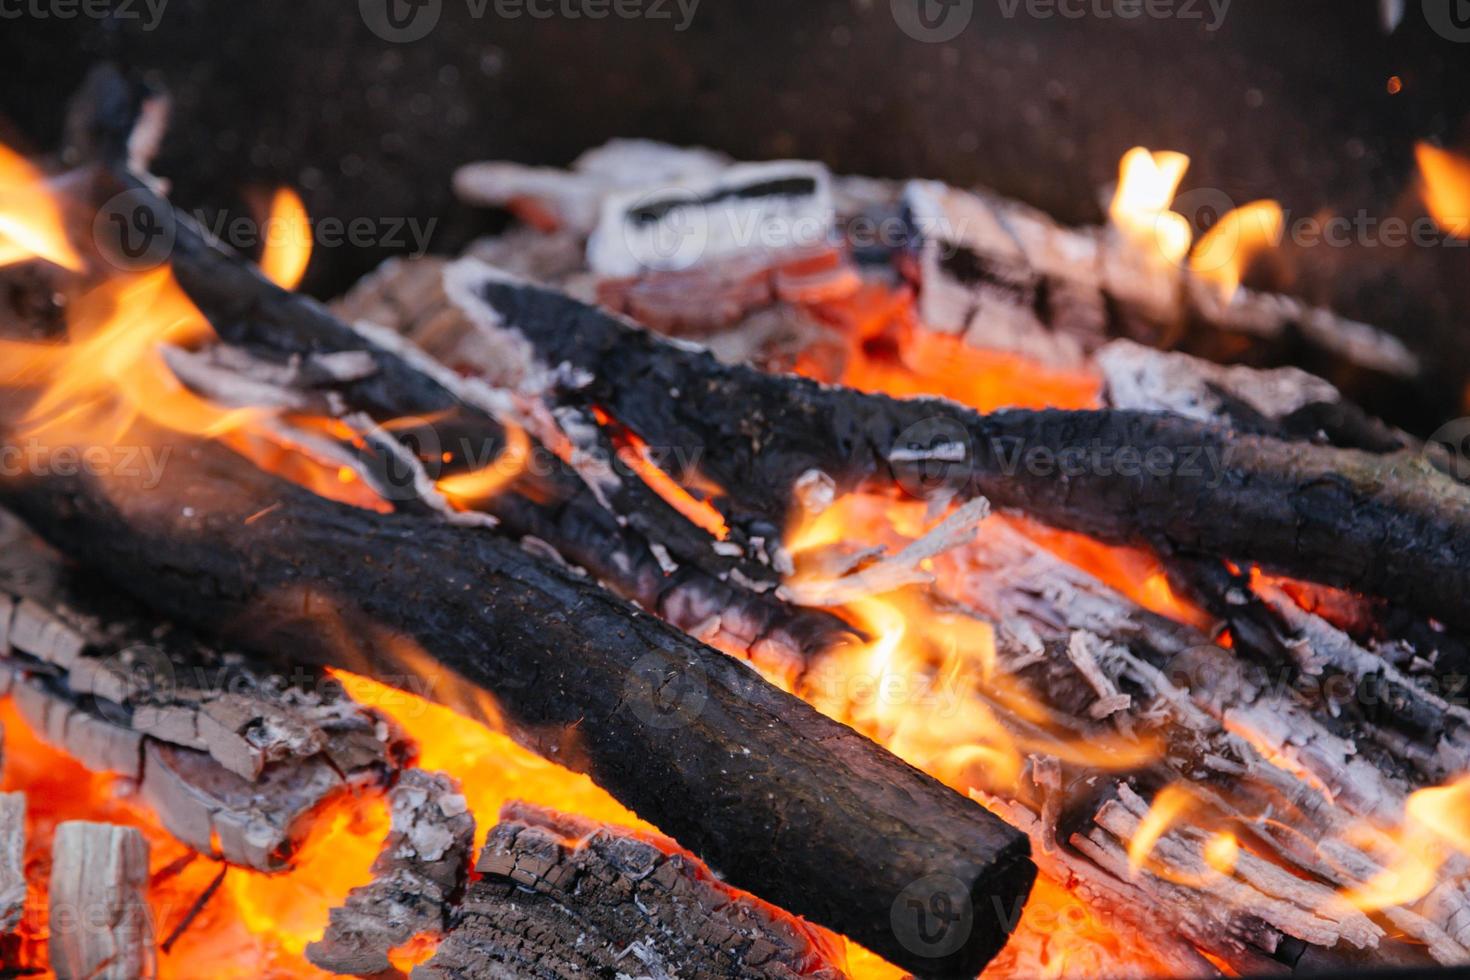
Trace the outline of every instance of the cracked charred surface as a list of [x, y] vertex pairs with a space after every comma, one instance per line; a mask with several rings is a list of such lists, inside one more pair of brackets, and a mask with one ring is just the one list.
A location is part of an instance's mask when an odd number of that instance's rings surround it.
[[1455, 626], [1470, 626], [1470, 492], [1414, 454], [1386, 455], [1289, 443], [1212, 424], [1141, 411], [1010, 411], [981, 415], [950, 402], [931, 399], [899, 400], [719, 363], [706, 352], [670, 342], [599, 310], [472, 263], [461, 263], [454, 295], [483, 328], [513, 330], [526, 339], [541, 365], [577, 369], [576, 389], [538, 391], [546, 399], [592, 399], [662, 446], [720, 447], [705, 456], [707, 470], [745, 510], [743, 519], [770, 521], [788, 512], [796, 480], [812, 468], [828, 473], [842, 490], [894, 484], [985, 496], [999, 506], [1022, 510], [1048, 523], [1112, 542], [1140, 543], [1252, 562], [1298, 577], [1394, 599]]
[[[761, 679], [746, 667], [489, 532], [407, 515], [382, 515], [335, 504], [268, 476], [219, 446], [173, 437], [174, 452], [166, 489], [146, 490], [115, 478], [105, 488], [88, 479], [51, 478], [5, 487], [2, 495], [42, 536], [165, 613], [216, 630], [248, 648], [339, 666], [398, 684], [427, 669], [440, 672], [429, 694], [463, 709], [474, 705], [466, 694], [489, 693], [512, 732], [543, 753], [582, 769], [631, 808], [710, 862], [733, 884], [847, 935], [901, 965], [930, 976], [972, 976], [1003, 944], [1009, 924], [979, 913], [966, 944], [946, 960], [918, 956], [894, 935], [890, 909], [906, 887], [932, 873], [962, 881], [981, 912], [1025, 897], [1034, 876], [1027, 839], [988, 812]], [[249, 525], [245, 520], [273, 501], [280, 505]]]

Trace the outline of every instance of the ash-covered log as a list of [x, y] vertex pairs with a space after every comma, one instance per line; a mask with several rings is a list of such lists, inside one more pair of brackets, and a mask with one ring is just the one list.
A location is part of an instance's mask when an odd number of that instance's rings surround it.
[[284, 869], [321, 806], [346, 791], [385, 784], [408, 752], [402, 736], [383, 716], [347, 700], [337, 683], [321, 671], [297, 667], [291, 677], [275, 674], [233, 652], [218, 652], [184, 630], [158, 620], [101, 580], [75, 572], [8, 514], [0, 514], [0, 637], [0, 672], [19, 712], [40, 737], [71, 754], [86, 768], [130, 778], [170, 832], [198, 851], [265, 872]]
[[12, 934], [20, 923], [23, 914], [27, 888], [24, 868], [27, 801], [23, 792], [0, 793], [0, 942]]
[[[763, 681], [747, 668], [483, 529], [456, 527], [432, 517], [377, 514], [330, 502], [269, 476], [221, 447], [136, 427], [132, 438], [172, 439], [168, 480], [147, 490], [131, 479], [51, 476], [0, 487], [0, 495], [52, 543], [167, 615], [211, 629], [260, 652], [341, 666], [399, 685], [431, 668], [442, 672], [428, 695], [465, 708], [477, 692], [491, 695], [511, 732], [543, 753], [584, 770], [619, 799], [704, 858], [733, 884], [838, 931], [922, 976], [973, 976], [1003, 944], [1010, 925], [995, 910], [1015, 908], [1028, 892], [1035, 873], [1026, 838], [960, 795]], [[896, 930], [895, 911], [916, 889], [948, 889], [974, 913], [957, 946], [938, 956]]]
[[388, 953], [421, 933], [442, 934], [467, 879], [476, 822], [456, 784], [446, 776], [412, 768], [403, 774], [388, 796], [391, 818], [390, 832], [372, 868], [373, 881], [350, 892], [343, 906], [332, 909], [324, 937], [306, 946], [306, 958], [313, 964], [332, 973], [362, 976], [380, 975], [392, 967]]
[[476, 865], [481, 878], [469, 888], [455, 926], [432, 959], [412, 972], [412, 980], [464, 980], [501, 975], [544, 977], [596, 976], [655, 976], [710, 980], [728, 977], [822, 980], [840, 980], [840, 955], [823, 936], [754, 899], [731, 892], [689, 856], [626, 832], [523, 805], [510, 804], [491, 833]]
[[52, 867], [48, 896], [50, 962], [58, 980], [127, 980], [156, 975], [156, 955], [151, 915], [144, 895], [149, 876], [148, 843], [136, 828], [69, 820], [57, 828], [52, 845]]
[[[667, 341], [609, 314], [468, 260], [449, 272], [450, 293], [484, 331], [502, 331], [529, 359], [527, 392], [550, 402], [594, 402], [649, 440], [668, 446], [710, 447], [704, 465], [746, 519], [768, 524], [789, 512], [797, 482], [812, 471], [830, 475], [840, 492], [872, 485], [985, 496], [998, 506], [1022, 510], [1051, 524], [1104, 539], [1252, 562], [1296, 577], [1391, 598], [1453, 625], [1470, 626], [1470, 490], [1416, 458], [1297, 444], [1164, 414], [1124, 411], [1005, 411], [984, 415], [934, 399], [899, 400], [721, 364], [707, 353]], [[546, 367], [573, 368], [570, 384], [554, 385]]]

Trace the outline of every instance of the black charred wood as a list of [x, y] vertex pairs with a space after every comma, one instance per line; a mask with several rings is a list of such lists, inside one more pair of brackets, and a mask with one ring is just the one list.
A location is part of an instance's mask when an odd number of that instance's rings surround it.
[[[1003, 946], [1009, 927], [996, 910], [1020, 907], [1035, 875], [1026, 837], [975, 804], [762, 680], [745, 666], [702, 645], [592, 584], [543, 562], [495, 534], [405, 515], [380, 515], [323, 500], [272, 477], [218, 446], [176, 437], [165, 482], [154, 489], [117, 475], [102, 485], [90, 477], [48, 477], [0, 486], [0, 497], [53, 544], [159, 610], [261, 652], [359, 671], [400, 685], [434, 667], [430, 695], [462, 708], [488, 693], [509, 730], [540, 751], [583, 770], [624, 803], [702, 856], [738, 886], [853, 938], [921, 976], [972, 977]], [[957, 884], [973, 904], [973, 921], [958, 948], [940, 957], [894, 929], [905, 902], [937, 881]], [[130, 438], [164, 437], [135, 430]]]
[[[542, 363], [582, 368], [587, 381], [573, 395], [594, 400], [650, 440], [667, 446], [709, 447], [704, 466], [748, 517], [777, 518], [789, 511], [794, 483], [808, 469], [824, 470], [842, 491], [874, 485], [986, 495], [998, 506], [1024, 511], [1048, 523], [1110, 541], [1165, 546], [1170, 550], [1216, 555], [1302, 578], [1396, 600], [1458, 627], [1470, 623], [1470, 491], [1410, 454], [1385, 455], [1292, 443], [1162, 414], [1122, 411], [1010, 411], [981, 415], [950, 402], [930, 399], [898, 400], [722, 364], [706, 353], [673, 344], [569, 297], [486, 270], [468, 289], [530, 342]], [[963, 455], [937, 451], [958, 445]]]

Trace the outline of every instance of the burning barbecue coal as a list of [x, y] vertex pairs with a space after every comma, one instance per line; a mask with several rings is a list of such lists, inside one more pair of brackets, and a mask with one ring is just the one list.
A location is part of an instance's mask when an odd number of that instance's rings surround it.
[[[1075, 229], [985, 192], [838, 177], [813, 162], [738, 163], [709, 152], [622, 141], [588, 153], [567, 172], [478, 163], [456, 177], [466, 203], [508, 207], [526, 223], [457, 257], [392, 261], [328, 308], [291, 292], [310, 262], [308, 215], [292, 192], [278, 193], [259, 267], [217, 245], [128, 163], [128, 130], [99, 115], [75, 170], [53, 176], [8, 150], [0, 154], [0, 261], [8, 288], [0, 350], [6, 447], [39, 462], [0, 485], [6, 516], [0, 594], [6, 752], [0, 811], [0, 928], [5, 966], [75, 976], [750, 976], [755, 977], [1176, 976], [1470, 961], [1470, 712], [1453, 680], [1469, 662], [1470, 493], [1441, 451], [1362, 413], [1330, 383], [1296, 369], [1226, 366], [1188, 353], [1300, 335], [1325, 362], [1400, 380], [1421, 370], [1403, 345], [1371, 327], [1241, 284], [1284, 220], [1275, 202], [1247, 203], [1198, 236], [1175, 198], [1189, 158], [1137, 148], [1124, 159], [1106, 228]], [[1470, 187], [1463, 161], [1421, 149], [1428, 208], [1448, 231]], [[172, 246], [151, 265], [119, 261], [119, 233], [168, 227]]]

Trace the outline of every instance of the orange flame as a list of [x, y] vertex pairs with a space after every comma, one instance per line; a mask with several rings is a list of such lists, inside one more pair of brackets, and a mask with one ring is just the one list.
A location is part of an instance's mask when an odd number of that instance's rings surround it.
[[1437, 224], [1448, 234], [1457, 238], [1470, 239], [1470, 159], [1420, 141], [1415, 147], [1417, 161], [1423, 180], [1423, 193], [1424, 203]]
[[43, 259], [72, 271], [81, 271], [84, 263], [71, 244], [63, 225], [60, 208], [46, 188], [44, 176], [26, 160], [0, 143], [0, 267], [37, 258]]
[[1118, 186], [1109, 209], [1112, 226], [1138, 247], [1157, 254], [1170, 263], [1178, 263], [1188, 254], [1193, 235], [1190, 225], [1184, 217], [1169, 209], [1190, 163], [1188, 155], [1171, 151], [1152, 152], [1142, 147], [1133, 147], [1121, 160]]
[[527, 468], [530, 458], [531, 445], [529, 437], [523, 429], [513, 424], [506, 424], [506, 445], [493, 461], [480, 469], [443, 478], [436, 482], [437, 489], [458, 509], [467, 510], [491, 498], [508, 486]]
[[208, 323], [179, 287], [167, 267], [104, 282], [68, 306], [68, 345], [0, 342], [0, 360], [6, 365], [0, 383], [26, 387], [44, 385], [44, 390], [26, 415], [24, 434], [113, 443], [140, 417], [166, 428], [197, 435], [219, 436], [259, 416], [257, 410], [223, 410], [187, 391], [163, 361], [159, 346], [190, 344], [214, 335]]
[[1189, 266], [1194, 275], [1217, 285], [1222, 301], [1229, 302], [1239, 289], [1243, 275], [1257, 255], [1279, 243], [1284, 225], [1284, 214], [1279, 203], [1273, 200], [1262, 200], [1245, 205], [1226, 214], [1199, 239], [1190, 255]]
[[696, 498], [653, 460], [648, 445], [637, 433], [617, 423], [602, 409], [594, 407], [594, 415], [601, 426], [613, 426], [613, 440], [619, 460], [630, 468], [645, 484], [686, 519], [719, 540], [727, 540], [730, 530], [721, 512], [707, 501]]
[[1393, 835], [1394, 858], [1384, 870], [1362, 885], [1345, 893], [1343, 898], [1365, 912], [1414, 903], [1424, 897], [1438, 884], [1441, 869], [1454, 855], [1470, 855], [1470, 775], [1446, 785], [1415, 792], [1407, 799], [1404, 822]]
[[302, 201], [292, 189], [284, 187], [275, 192], [266, 226], [267, 230], [260, 265], [263, 274], [285, 290], [294, 290], [304, 275], [311, 257], [313, 244], [309, 217]]
[[1195, 804], [1194, 794], [1183, 786], [1171, 784], [1160, 791], [1155, 797], [1148, 811], [1128, 845], [1128, 861], [1130, 876], [1138, 877], [1157, 843]]

